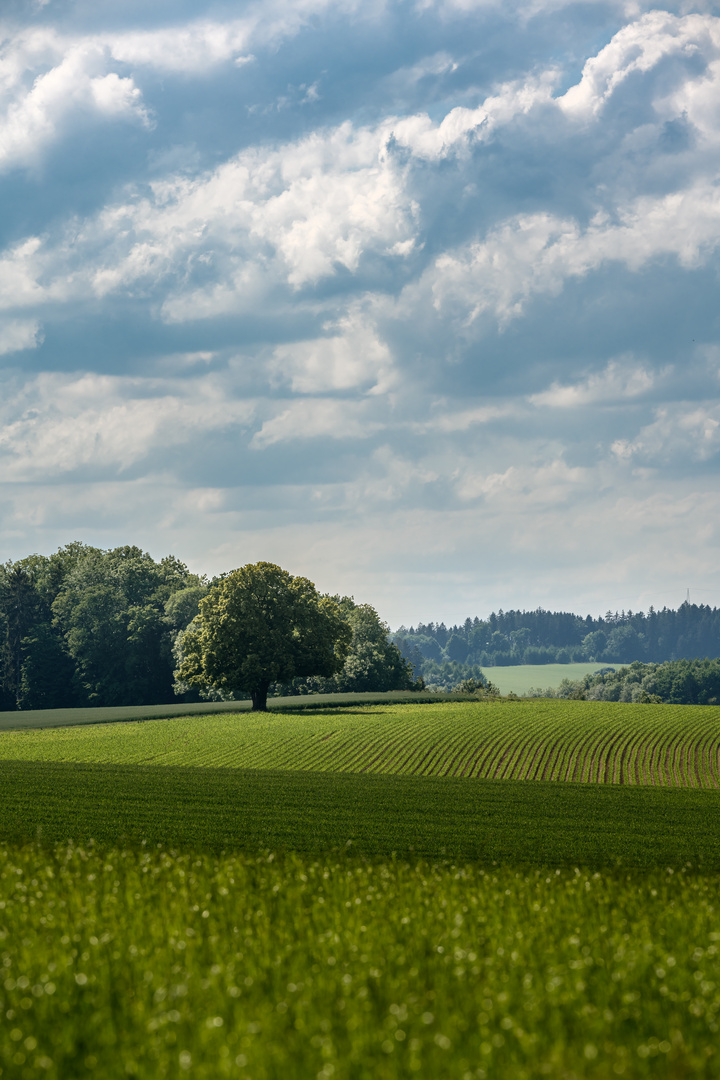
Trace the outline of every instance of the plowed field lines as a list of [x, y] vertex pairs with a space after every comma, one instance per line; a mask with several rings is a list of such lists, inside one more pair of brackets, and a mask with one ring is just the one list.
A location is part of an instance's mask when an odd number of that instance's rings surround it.
[[530, 732], [516, 729], [514, 735], [514, 744], [509, 752], [505, 757], [502, 764], [502, 771], [495, 774], [498, 778], [521, 777], [526, 776], [528, 759], [534, 756], [533, 751], [537, 748], [538, 740], [538, 731]]
[[492, 750], [493, 742], [487, 737], [483, 743], [482, 738], [476, 734], [474, 749], [468, 759], [460, 773], [461, 776], [471, 778], [483, 775], [482, 771], [485, 761]]
[[557, 778], [558, 769], [572, 754], [577, 738], [582, 736], [581, 730], [574, 733], [574, 738], [572, 732], [554, 729], [550, 731], [544, 741], [547, 747], [547, 751], [544, 758], [541, 770], [531, 779], [543, 779], [552, 780]]
[[525, 779], [532, 774], [532, 766], [537, 757], [540, 747], [538, 740], [536, 736], [532, 736], [525, 740], [525, 741], [519, 754], [514, 772], [519, 779]]
[[654, 760], [667, 738], [667, 733], [663, 731], [662, 724], [656, 723], [650, 725], [641, 737], [636, 750], [635, 763], [636, 773], [639, 783], [656, 784], [659, 775], [654, 766]]
[[[712, 766], [712, 749], [715, 742], [714, 725], [706, 722], [702, 727], [702, 735], [696, 756], [696, 774], [697, 786], [703, 786], [703, 776], [707, 779], [709, 786], [718, 786], [717, 770]], [[717, 752], [714, 758], [717, 764]]]
[[541, 742], [536, 739], [533, 745], [531, 754], [528, 755], [524, 772], [519, 777], [519, 779], [533, 779], [536, 777], [539, 763], [545, 749]]
[[241, 769], [394, 774], [516, 780], [711, 788], [720, 788], [720, 707], [707, 707], [533, 700], [529, 701], [370, 706], [343, 713], [252, 714], [195, 716], [131, 723], [0, 733], [0, 759], [207, 767]]
[[[591, 729], [585, 736], [573, 740], [571, 736], [565, 737], [553, 779], [576, 781], [581, 781], [592, 778], [593, 765], [595, 757], [595, 745], [597, 741], [597, 732]], [[583, 775], [589, 772], [589, 776]]]
[[503, 738], [502, 733], [494, 733], [494, 737], [487, 739], [479, 754], [475, 757], [472, 770], [465, 774], [474, 778], [481, 777], [486, 777], [492, 775], [490, 765], [497, 757]]
[[586, 752], [584, 762], [582, 754], [578, 754], [578, 759], [572, 776], [567, 778], [580, 781], [602, 783], [607, 782], [608, 766], [609, 759], [614, 749], [623, 737], [623, 729], [621, 724], [611, 722], [606, 731], [602, 732], [595, 728], [592, 733], [592, 740]]
[[719, 761], [718, 749], [715, 744], [712, 731], [708, 731], [703, 744], [700, 765], [700, 778], [704, 776], [711, 782], [714, 787], [720, 786], [719, 780], [720, 780], [718, 767]]

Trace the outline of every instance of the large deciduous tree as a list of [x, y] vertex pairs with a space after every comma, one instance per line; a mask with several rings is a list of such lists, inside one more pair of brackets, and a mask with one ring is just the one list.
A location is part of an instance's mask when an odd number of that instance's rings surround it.
[[295, 577], [274, 564], [259, 562], [244, 566], [219, 580], [200, 603], [200, 612], [183, 637], [183, 657], [176, 676], [183, 682], [234, 694], [241, 692], [250, 693], [254, 710], [266, 710], [270, 684], [315, 675], [330, 676], [342, 669], [352, 638], [352, 630], [333, 601], [319, 595], [312, 582], [302, 577]]
[[282, 688], [284, 693], [382, 692], [396, 690], [419, 690], [422, 684], [415, 679], [412, 668], [389, 636], [389, 628], [380, 618], [376, 610], [369, 604], [356, 604], [352, 597], [332, 597], [337, 604], [341, 614], [352, 630], [352, 639], [349, 651], [341, 671], [330, 679], [311, 678], [302, 683], [298, 680], [290, 687]]

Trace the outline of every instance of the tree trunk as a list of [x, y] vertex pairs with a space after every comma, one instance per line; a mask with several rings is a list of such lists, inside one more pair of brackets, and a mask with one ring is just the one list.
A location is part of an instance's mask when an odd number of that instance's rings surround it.
[[252, 707], [252, 711], [267, 711], [267, 696], [269, 684], [267, 684], [262, 687], [255, 689], [251, 691]]

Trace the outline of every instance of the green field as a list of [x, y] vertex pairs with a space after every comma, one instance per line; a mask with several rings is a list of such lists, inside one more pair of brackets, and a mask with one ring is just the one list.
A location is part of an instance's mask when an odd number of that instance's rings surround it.
[[219, 714], [152, 721], [1, 733], [0, 759], [61, 761], [343, 772], [367, 772], [523, 780], [550, 780], [717, 788], [720, 783], [720, 707], [633, 704], [542, 699], [519, 701], [447, 702], [442, 704], [377, 706], [277, 714]]
[[394, 852], [399, 857], [449, 858], [524, 865], [616, 867], [698, 866], [720, 870], [720, 792], [685, 788], [494, 781], [436, 777], [122, 765], [21, 762], [5, 762], [0, 769], [0, 841], [17, 845], [38, 840], [50, 845], [59, 841], [163, 845], [188, 851], [287, 850], [312, 852], [351, 851], [361, 857], [382, 858]]
[[717, 785], [720, 708], [531, 700], [358, 707], [266, 715], [220, 714], [0, 733], [0, 1080], [232, 1077], [241, 1080], [532, 1080], [536, 1078], [714, 1078], [720, 1076], [720, 790]]
[[584, 662], [580, 663], [486, 667], [483, 672], [491, 682], [498, 687], [503, 695], [511, 693], [523, 695], [533, 688], [545, 689], [558, 687], [563, 679], [576, 680], [609, 666], [618, 669], [624, 665], [617, 663], [612, 664]]

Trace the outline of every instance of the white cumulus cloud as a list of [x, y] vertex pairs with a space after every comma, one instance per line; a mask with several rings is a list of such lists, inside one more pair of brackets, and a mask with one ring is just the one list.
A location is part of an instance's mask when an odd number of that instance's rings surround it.
[[647, 13], [631, 24], [622, 28], [600, 52], [586, 62], [580, 82], [568, 90], [557, 102], [567, 114], [580, 118], [597, 115], [619, 87], [634, 73], [645, 74], [669, 57], [686, 61], [703, 57], [708, 60], [717, 58], [720, 53], [720, 19], [701, 14], [694, 14], [679, 17], [669, 12], [656, 10]]
[[635, 438], [615, 440], [611, 447], [612, 452], [619, 461], [641, 466], [657, 467], [672, 464], [683, 468], [689, 462], [703, 462], [715, 457], [720, 450], [720, 404], [714, 403], [699, 405], [681, 402], [667, 405], [656, 410], [654, 420], [643, 428]]
[[280, 442], [321, 438], [344, 439], [366, 439], [375, 435], [383, 425], [369, 417], [366, 404], [350, 399], [307, 398], [293, 401], [280, 409], [270, 418], [263, 423], [261, 428], [253, 437], [250, 444], [254, 449], [261, 449]]
[[[124, 119], [149, 126], [150, 116], [143, 102], [141, 92], [131, 77], [107, 70], [107, 55], [100, 46], [88, 43], [69, 47], [49, 70], [40, 70], [29, 87], [21, 76], [27, 76], [28, 71], [18, 72], [17, 64], [8, 63], [9, 71], [4, 80], [0, 80], [0, 170], [33, 164], [47, 146], [62, 136], [73, 123], [85, 125], [89, 118], [101, 121]], [[49, 50], [37, 48], [42, 55]]]
[[14, 352], [37, 348], [42, 342], [43, 336], [39, 321], [32, 319], [14, 319], [4, 320], [0, 318], [0, 355]]
[[104, 468], [120, 473], [156, 450], [186, 442], [191, 435], [249, 423], [255, 407], [249, 402], [227, 400], [223, 387], [208, 381], [161, 385], [150, 380], [92, 374], [66, 375], [43, 373], [13, 393], [6, 392], [0, 411], [0, 452], [5, 480], [25, 480], [69, 473], [81, 467]]
[[436, 310], [456, 316], [468, 325], [487, 312], [503, 327], [522, 314], [532, 296], [558, 296], [568, 278], [582, 278], [606, 264], [617, 262], [636, 272], [661, 257], [672, 256], [684, 267], [691, 268], [705, 264], [715, 253], [720, 243], [720, 186], [703, 179], [684, 190], [661, 196], [642, 196], [618, 208], [614, 220], [599, 212], [586, 228], [571, 218], [561, 218], [545, 212], [518, 215], [491, 229], [485, 238], [438, 257], [426, 276]]
[[581, 406], [620, 402], [624, 400], [638, 398], [652, 389], [656, 382], [656, 374], [636, 362], [633, 356], [610, 361], [604, 371], [591, 374], [585, 379], [573, 384], [565, 385], [555, 382], [546, 390], [530, 396], [529, 400], [533, 405], [561, 408], [573, 408]]
[[374, 394], [386, 392], [393, 383], [395, 376], [391, 354], [387, 345], [379, 339], [372, 326], [361, 314], [351, 313], [329, 329], [337, 332], [312, 340], [280, 345], [275, 348], [270, 361], [269, 370], [281, 382], [288, 382], [295, 392], [313, 394], [363, 388]]

